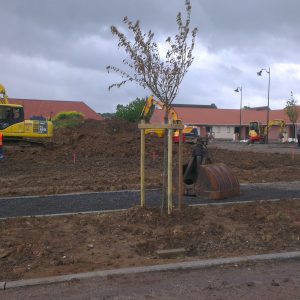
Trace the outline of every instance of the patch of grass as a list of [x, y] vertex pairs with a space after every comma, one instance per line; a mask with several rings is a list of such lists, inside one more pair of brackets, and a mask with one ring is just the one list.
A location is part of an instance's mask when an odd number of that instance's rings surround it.
[[55, 129], [69, 127], [74, 127], [79, 125], [83, 123], [84, 121], [84, 116], [82, 113], [75, 111], [69, 111], [65, 112], [62, 112], [56, 115], [53, 119], [53, 124]]

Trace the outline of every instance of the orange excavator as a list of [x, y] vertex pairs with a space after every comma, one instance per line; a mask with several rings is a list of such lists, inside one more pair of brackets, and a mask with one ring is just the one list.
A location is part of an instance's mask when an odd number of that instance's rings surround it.
[[[187, 163], [183, 165], [183, 183], [185, 195], [210, 198], [208, 199], [218, 200], [239, 195], [240, 193], [240, 185], [238, 180], [228, 166], [223, 163], [213, 163], [207, 147], [207, 140], [197, 137], [192, 156]], [[164, 105], [159, 101], [153, 99], [152, 95], [146, 102], [141, 116], [147, 116], [153, 105], [157, 105], [164, 109]], [[174, 109], [171, 109], [169, 113], [173, 121], [182, 123]], [[146, 129], [147, 133], [154, 133], [160, 136], [164, 136], [164, 130], [156, 129]], [[188, 126], [185, 128], [189, 133], [192, 127]], [[176, 184], [174, 184], [174, 188], [176, 192]]]

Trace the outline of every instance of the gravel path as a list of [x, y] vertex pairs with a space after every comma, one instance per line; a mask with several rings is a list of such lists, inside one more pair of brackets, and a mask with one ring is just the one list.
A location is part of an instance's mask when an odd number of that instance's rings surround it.
[[[12, 198], [0, 198], [0, 218], [23, 216], [46, 215], [71, 213], [121, 209], [126, 209], [131, 207], [140, 203], [140, 191], [117, 191], [115, 192], [101, 192], [81, 194], [75, 194], [61, 195], [22, 197]], [[186, 204], [228, 203], [232, 202], [249, 201], [290, 198], [300, 198], [300, 182], [280, 183], [273, 183], [253, 184], [241, 185], [241, 196], [229, 198], [221, 201], [213, 201], [202, 198], [190, 197], [183, 197]], [[161, 190], [156, 189], [146, 191], [146, 206], [160, 206]], [[177, 205], [177, 200], [174, 196], [174, 205]]]

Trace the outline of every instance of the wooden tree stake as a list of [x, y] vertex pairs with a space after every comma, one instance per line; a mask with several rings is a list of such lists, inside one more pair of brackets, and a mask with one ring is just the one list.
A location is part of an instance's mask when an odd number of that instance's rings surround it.
[[[140, 173], [141, 195], [141, 207], [145, 207], [145, 129], [142, 128], [141, 131], [141, 158], [140, 167], [141, 175]], [[145, 121], [142, 121], [142, 125], [144, 122]]]
[[168, 204], [168, 214], [171, 214], [172, 210], [172, 187], [173, 189], [172, 180], [172, 168], [173, 148], [173, 131], [172, 129], [168, 129], [168, 188], [167, 192]]

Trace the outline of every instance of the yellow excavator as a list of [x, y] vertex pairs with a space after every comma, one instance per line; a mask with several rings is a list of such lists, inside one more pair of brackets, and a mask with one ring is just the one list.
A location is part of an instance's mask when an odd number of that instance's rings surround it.
[[268, 126], [262, 126], [260, 122], [256, 121], [252, 122], [250, 122], [249, 127], [249, 143], [251, 143], [258, 142], [262, 144], [266, 142], [267, 131], [273, 126], [279, 126], [279, 133], [283, 133], [285, 129], [286, 125], [285, 121], [281, 119], [273, 119], [275, 120], [271, 120], [268, 122]]
[[[206, 139], [202, 139], [198, 136], [196, 139], [196, 144], [194, 147], [192, 155], [188, 162], [183, 165], [183, 178], [184, 194], [190, 196], [195, 196], [199, 197], [203, 196], [214, 200], [218, 200], [234, 196], [238, 196], [240, 193], [240, 185], [238, 179], [226, 165], [222, 163], [213, 163], [208, 151]], [[163, 109], [165, 109], [164, 104], [150, 96], [146, 102], [143, 110], [141, 116], [144, 117], [148, 115], [153, 105], [157, 105]], [[173, 107], [169, 110], [169, 115], [174, 122], [182, 124], [182, 123]], [[164, 129], [146, 129], [144, 134], [154, 133], [161, 137], [164, 137]], [[189, 134], [196, 128], [188, 126], [183, 129], [183, 133]], [[176, 192], [177, 183], [176, 183], [172, 185]], [[179, 135], [174, 133], [173, 140]]]
[[[143, 110], [141, 114], [141, 118], [144, 119], [148, 116], [153, 106], [157, 106], [164, 110], [165, 109], [165, 105], [160, 101], [159, 100], [155, 100], [153, 96], [150, 96], [146, 101]], [[196, 128], [192, 126], [184, 126], [183, 133], [183, 142], [188, 141], [186, 142], [196, 143], [197, 137], [198, 139], [198, 134]], [[176, 111], [172, 106], [169, 111], [169, 117], [174, 123], [178, 124], [182, 124], [182, 120], [181, 119], [180, 120]], [[164, 137], [165, 131], [164, 129], [146, 129], [144, 134], [154, 134], [158, 136], [159, 137]], [[179, 132], [178, 130], [174, 132], [173, 139], [174, 142], [179, 142]], [[187, 138], [188, 135], [188, 140]]]
[[51, 121], [43, 120], [24, 120], [24, 108], [22, 105], [14, 104], [10, 104], [6, 92], [5, 87], [0, 83], [0, 130], [3, 134], [4, 140], [20, 140], [18, 139], [32, 141], [40, 139], [49, 138], [53, 136], [53, 125]]

